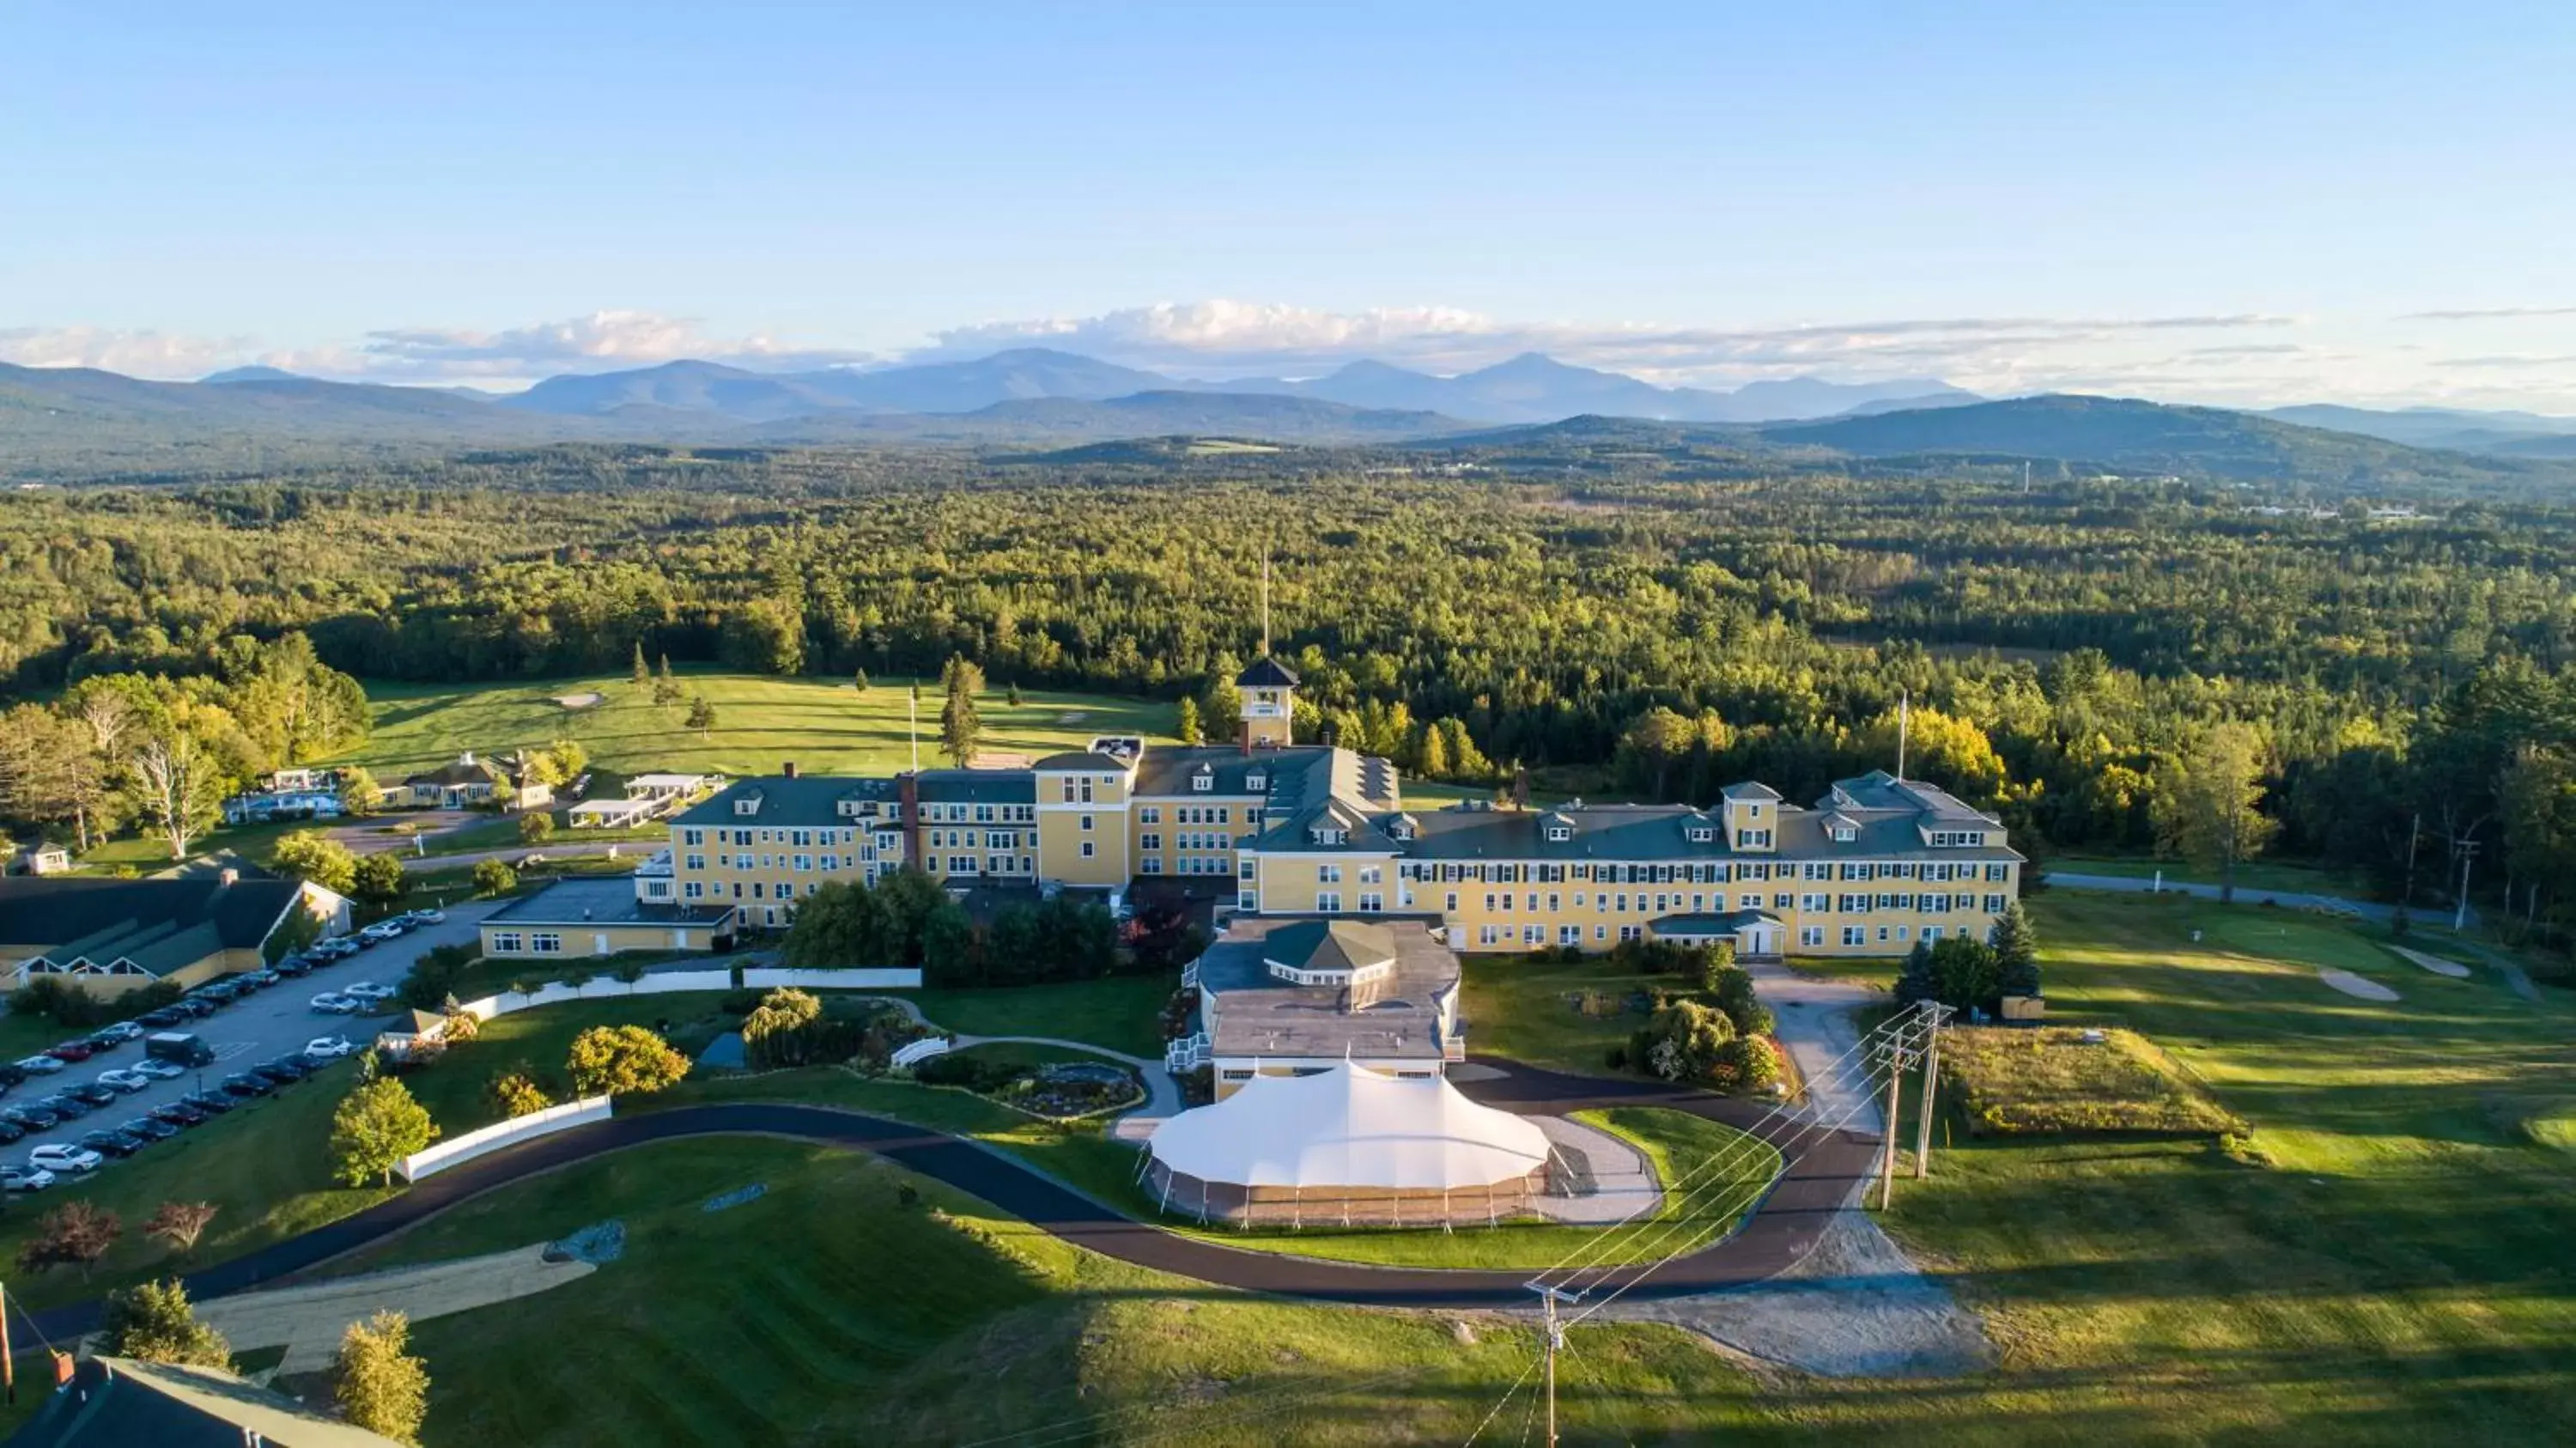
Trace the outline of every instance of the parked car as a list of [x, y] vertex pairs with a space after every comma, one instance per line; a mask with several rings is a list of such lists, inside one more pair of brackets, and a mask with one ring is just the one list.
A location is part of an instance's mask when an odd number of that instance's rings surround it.
[[133, 1021], [122, 1021], [113, 1023], [93, 1033], [89, 1040], [95, 1043], [104, 1043], [111, 1046], [140, 1038], [145, 1032], [145, 1027]]
[[281, 959], [271, 968], [284, 977], [299, 978], [309, 975], [314, 967], [313, 962], [301, 956], [290, 956]]
[[94, 1081], [66, 1085], [59, 1094], [74, 1098], [95, 1107], [114, 1104], [120, 1093], [117, 1088]]
[[149, 1115], [153, 1118], [183, 1129], [197, 1125], [208, 1119], [208, 1113], [183, 1099], [165, 1104], [150, 1111]]
[[30, 1075], [50, 1075], [67, 1069], [67, 1062], [49, 1054], [41, 1054], [19, 1060], [12, 1064]]
[[381, 944], [397, 938], [404, 932], [402, 927], [390, 921], [385, 921], [367, 926], [358, 932], [359, 939], [369, 944]]
[[275, 970], [268, 968], [260, 968], [245, 973], [239, 978], [257, 988], [262, 989], [278, 984], [284, 977]]
[[304, 1046], [304, 1055], [319, 1060], [330, 1060], [348, 1056], [356, 1050], [355, 1045], [345, 1036], [326, 1036], [314, 1038]]
[[364, 947], [348, 937], [337, 937], [311, 945], [305, 952], [308, 957], [325, 961], [336, 961], [346, 959], [357, 954]]
[[183, 1021], [201, 1019], [214, 1013], [219, 1007], [219, 1003], [195, 997], [184, 997], [169, 1008], [182, 1016]]
[[200, 986], [193, 994], [197, 997], [223, 1003], [229, 1003], [243, 993], [243, 988], [234, 978], [220, 978]]
[[148, 1089], [154, 1079], [137, 1069], [128, 1068], [106, 1071], [95, 1078], [95, 1084], [107, 1087], [117, 1092], [130, 1093]]
[[150, 1079], [159, 1080], [175, 1079], [187, 1074], [187, 1068], [174, 1061], [152, 1057], [147, 1057], [129, 1069]]
[[85, 1041], [75, 1040], [61, 1043], [48, 1049], [44, 1054], [62, 1062], [77, 1063], [87, 1061], [96, 1051]]
[[18, 1125], [5, 1119], [0, 1119], [0, 1144], [13, 1144], [23, 1139], [27, 1134], [26, 1130]]
[[29, 1163], [33, 1166], [54, 1173], [84, 1174], [96, 1170], [103, 1161], [97, 1152], [69, 1144], [50, 1144], [36, 1148], [29, 1154]]
[[433, 925], [445, 923], [446, 918], [442, 911], [433, 908], [418, 910], [411, 912], [413, 918], [419, 925]]
[[102, 1129], [85, 1133], [80, 1140], [80, 1145], [105, 1156], [120, 1158], [129, 1157], [141, 1149], [145, 1142], [114, 1129]]
[[181, 1024], [190, 1018], [189, 1014], [175, 1006], [161, 1007], [135, 1017], [135, 1024], [152, 1029], [164, 1029]]
[[336, 993], [324, 993], [312, 997], [309, 1002], [310, 1009], [318, 1013], [337, 1015], [353, 1014], [362, 1009], [365, 1003], [354, 997]]
[[127, 1120], [119, 1125], [118, 1129], [128, 1135], [147, 1141], [156, 1141], [169, 1139], [180, 1134], [180, 1127], [148, 1115]]
[[29, 1104], [0, 1111], [0, 1118], [28, 1132], [49, 1130], [61, 1124], [61, 1118], [40, 1106]]
[[10, 1192], [37, 1191], [52, 1187], [57, 1179], [52, 1171], [30, 1164], [0, 1164], [0, 1188]]
[[394, 988], [365, 981], [359, 981], [342, 984], [338, 989], [340, 994], [373, 1003], [391, 999], [396, 993]]
[[299, 1083], [309, 1073], [308, 1069], [282, 1059], [259, 1064], [250, 1068], [247, 1074], [267, 1080], [279, 1087]]
[[22, 1084], [28, 1079], [30, 1073], [24, 1066], [14, 1063], [0, 1063], [0, 1091]]
[[231, 1109], [236, 1103], [233, 1098], [218, 1090], [209, 1089], [189, 1093], [181, 1098], [182, 1103], [205, 1114], [220, 1115]]
[[37, 1107], [63, 1120], [73, 1119], [87, 1114], [94, 1108], [92, 1104], [67, 1090], [40, 1099], [35, 1103]]
[[241, 1072], [224, 1077], [220, 1084], [221, 1090], [232, 1095], [245, 1098], [267, 1096], [276, 1090], [275, 1082], [248, 1072]]

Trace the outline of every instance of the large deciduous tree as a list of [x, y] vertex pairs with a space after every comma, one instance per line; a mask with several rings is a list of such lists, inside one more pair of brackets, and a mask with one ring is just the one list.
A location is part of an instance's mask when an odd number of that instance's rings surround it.
[[645, 1095], [663, 1090], [685, 1078], [690, 1066], [690, 1059], [650, 1029], [639, 1025], [590, 1027], [572, 1041], [566, 1069], [576, 1093], [583, 1095]]
[[391, 1174], [403, 1159], [427, 1148], [440, 1134], [429, 1113], [398, 1078], [380, 1077], [356, 1086], [335, 1110], [329, 1144], [338, 1178], [351, 1187], [361, 1187], [371, 1179], [389, 1186]]
[[2218, 872], [2222, 901], [2232, 901], [2237, 865], [2259, 853], [2277, 829], [2277, 823], [2262, 813], [2266, 752], [2262, 736], [2250, 724], [2227, 722], [2204, 729], [2181, 753], [2159, 761], [2156, 793], [2151, 809], [2161, 845], [2194, 864]]

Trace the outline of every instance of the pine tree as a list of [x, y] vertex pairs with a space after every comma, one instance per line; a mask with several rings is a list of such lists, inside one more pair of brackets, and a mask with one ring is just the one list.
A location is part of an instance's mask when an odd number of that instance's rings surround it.
[[1421, 776], [1431, 779], [1443, 779], [1449, 775], [1452, 768], [1443, 732], [1435, 726], [1425, 730], [1421, 741], [1418, 772]]
[[981, 671], [961, 657], [953, 657], [947, 670], [948, 694], [940, 715], [942, 746], [960, 768], [971, 766], [979, 751], [981, 727], [974, 700], [975, 687], [981, 684]]
[[634, 644], [631, 668], [631, 678], [633, 683], [640, 688], [650, 684], [651, 675], [640, 638]]
[[2016, 898], [1997, 919], [1990, 933], [1990, 939], [1997, 961], [1999, 995], [2037, 997], [2041, 992], [2041, 972], [2036, 935], [2021, 902]]
[[685, 727], [702, 735], [711, 732], [717, 721], [716, 711], [708, 700], [701, 694], [692, 698], [689, 711], [684, 721]]
[[1938, 985], [1930, 942], [1918, 939], [1906, 957], [1894, 988], [1895, 998], [1900, 1005], [1910, 1006], [1922, 1001], [1938, 998]]
[[1205, 742], [1198, 703], [1195, 699], [1184, 697], [1179, 701], [1176, 728], [1176, 737], [1183, 746], [1197, 746]]
[[867, 672], [862, 666], [854, 670], [854, 687], [857, 692], [864, 693], [868, 691], [870, 682]]
[[108, 1353], [148, 1362], [230, 1369], [232, 1350], [222, 1334], [196, 1318], [183, 1285], [175, 1279], [146, 1283], [108, 1294], [103, 1321]]

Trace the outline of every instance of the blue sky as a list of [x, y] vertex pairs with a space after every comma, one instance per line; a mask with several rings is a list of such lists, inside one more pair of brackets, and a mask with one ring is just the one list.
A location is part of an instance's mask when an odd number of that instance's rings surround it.
[[774, 366], [976, 352], [1031, 339], [1194, 375], [1317, 370], [1359, 354], [1451, 371], [1529, 348], [1677, 382], [1935, 374], [1994, 391], [2055, 387], [2222, 401], [2444, 401], [2576, 410], [2576, 5], [1169, 5], [136, 4], [18, 0], [0, 15], [0, 357], [182, 376], [257, 357], [332, 375], [507, 384], [693, 354]]

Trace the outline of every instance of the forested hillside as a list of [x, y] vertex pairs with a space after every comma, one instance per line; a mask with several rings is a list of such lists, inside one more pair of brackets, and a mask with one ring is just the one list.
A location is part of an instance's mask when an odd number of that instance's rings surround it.
[[12, 494], [0, 503], [0, 666], [31, 691], [102, 672], [210, 673], [226, 636], [304, 633], [329, 667], [376, 679], [480, 680], [625, 670], [635, 652], [775, 674], [926, 676], [963, 654], [1001, 683], [1199, 698], [1208, 718], [1230, 715], [1223, 684], [1257, 646], [1260, 561], [1276, 561], [1275, 635], [1307, 679], [1305, 728], [1388, 753], [1423, 774], [1487, 781], [1521, 762], [1562, 787], [1700, 799], [1722, 780], [1755, 775], [1806, 798], [1836, 774], [1891, 761], [1899, 690], [1916, 702], [1916, 768], [2042, 832], [2048, 845], [2145, 845], [2175, 828], [2159, 811], [2224, 722], [2255, 729], [2263, 806], [2287, 849], [2394, 878], [2417, 810], [2429, 839], [2486, 838], [2497, 884], [2576, 879], [2576, 814], [2553, 781], [2576, 778], [2576, 514], [2463, 503], [2415, 521], [2372, 521], [2362, 508], [2269, 510], [2240, 490], [2097, 480], [2021, 486], [1836, 477], [1684, 482], [1654, 468], [1536, 481], [1505, 472], [1430, 477], [1376, 454], [1310, 452], [994, 468], [956, 457], [572, 450], [261, 483]]

